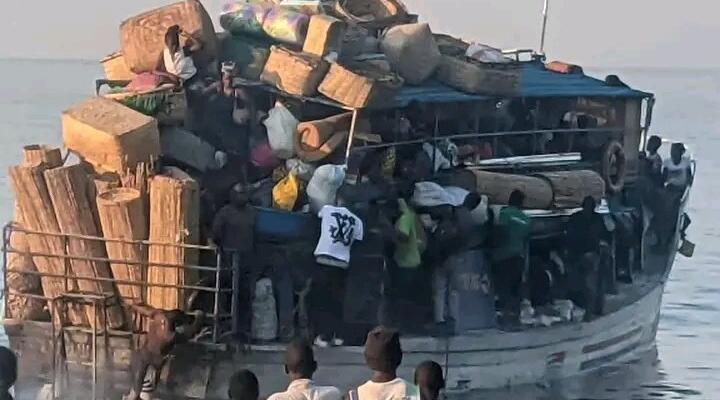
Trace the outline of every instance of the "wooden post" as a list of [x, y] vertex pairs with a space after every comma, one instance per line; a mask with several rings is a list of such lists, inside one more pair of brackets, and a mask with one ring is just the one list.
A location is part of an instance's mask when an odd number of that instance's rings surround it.
[[[100, 237], [93, 215], [89, 193], [89, 182], [87, 174], [79, 164], [65, 167], [50, 169], [44, 172], [47, 185], [59, 227], [62, 233], [72, 235], [79, 235]], [[76, 257], [107, 258], [103, 241], [68, 237], [68, 255]], [[71, 259], [71, 267], [75, 276], [79, 277], [112, 279], [108, 262], [75, 259]], [[79, 279], [76, 284], [84, 292], [98, 294], [114, 294], [115, 290], [112, 282], [101, 282]], [[122, 328], [124, 318], [121, 309], [117, 304], [108, 309], [108, 326], [112, 328]], [[105, 322], [89, 314], [89, 321], [99, 321], [103, 327]]]
[[23, 148], [23, 161], [22, 165], [27, 166], [35, 166], [43, 164], [48, 168], [55, 168], [63, 165], [62, 155], [59, 148], [43, 145], [34, 144], [32, 145], [28, 145]]
[[[53, 233], [61, 233], [59, 228], [43, 173], [48, 168], [43, 164], [35, 166], [14, 166], [9, 168], [9, 175], [21, 215], [21, 219], [27, 229], [35, 231]], [[36, 234], [27, 234], [28, 246], [32, 253], [49, 254], [63, 256], [65, 249], [62, 237]], [[39, 272], [60, 275], [64, 275], [64, 259], [57, 257], [33, 256], [33, 260]], [[51, 298], [61, 296], [65, 291], [65, 279], [54, 277], [42, 277], [41, 282], [45, 296]], [[73, 305], [68, 305], [69, 309], [68, 315], [71, 323], [79, 325], [86, 324], [88, 320], [80, 307]], [[76, 281], [71, 278], [68, 282], [70, 291], [76, 289]]]
[[[147, 239], [148, 231], [148, 226], [141, 193], [137, 189], [123, 188], [115, 188], [100, 194], [97, 198], [97, 207], [103, 232], [105, 238], [127, 241], [139, 241]], [[113, 260], [125, 260], [133, 262], [145, 262], [147, 258], [146, 248], [143, 244], [108, 241], [105, 244], [109, 258]], [[144, 282], [144, 273], [145, 266], [137, 264], [110, 263], [113, 275], [116, 279], [137, 282]], [[143, 299], [144, 286], [124, 284], [117, 284], [118, 290], [124, 303], [129, 304], [140, 303]]]
[[[199, 188], [197, 182], [178, 168], [167, 168], [162, 175], [154, 176], [150, 182], [150, 226], [149, 239], [151, 243], [183, 244], [197, 244], [199, 236]], [[153, 283], [177, 285], [195, 284], [198, 277], [197, 271], [184, 269], [163, 267], [152, 264], [197, 265], [199, 255], [197, 250], [159, 244], [151, 244], [149, 248], [149, 256], [147, 304], [159, 309], [185, 309], [185, 301], [189, 295], [187, 290], [159, 287], [152, 287]]]

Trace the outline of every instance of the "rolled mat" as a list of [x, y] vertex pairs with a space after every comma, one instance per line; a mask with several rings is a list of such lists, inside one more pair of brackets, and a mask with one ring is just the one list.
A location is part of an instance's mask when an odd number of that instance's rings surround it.
[[[295, 150], [301, 160], [308, 162], [314, 162], [323, 159], [331, 154], [337, 149], [339, 145], [346, 141], [349, 134], [352, 118], [352, 113], [344, 113], [319, 120], [299, 123], [295, 137]], [[361, 132], [368, 133], [370, 129], [369, 121], [362, 119], [358, 119], [356, 126], [356, 132]]]

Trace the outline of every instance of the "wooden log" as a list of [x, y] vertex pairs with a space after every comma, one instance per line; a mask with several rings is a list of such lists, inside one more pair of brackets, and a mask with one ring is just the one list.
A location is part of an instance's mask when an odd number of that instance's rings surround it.
[[[43, 173], [48, 168], [43, 164], [35, 166], [14, 166], [9, 168], [9, 176], [16, 198], [22, 221], [27, 229], [34, 231], [52, 233], [61, 233], [59, 228]], [[64, 276], [68, 275], [72, 276], [72, 271], [62, 257], [65, 253], [64, 241], [61, 237], [37, 234], [27, 234], [28, 247], [32, 253], [47, 254], [54, 256], [33, 256], [33, 260], [39, 272]], [[54, 298], [62, 295], [67, 292], [77, 290], [76, 282], [73, 278], [42, 277], [41, 282], [45, 296], [49, 298]], [[81, 306], [71, 303], [68, 307], [68, 321], [56, 321], [63, 323], [68, 322], [78, 325], [86, 325], [88, 320]]]
[[[97, 206], [103, 231], [104, 237], [108, 239], [115, 239], [127, 241], [135, 241], [146, 240], [148, 235], [148, 226], [141, 193], [137, 189], [123, 188], [115, 188], [99, 194], [97, 198]], [[133, 262], [145, 262], [147, 258], [146, 246], [141, 244], [107, 241], [105, 245], [109, 258], [113, 260], [125, 260]], [[145, 268], [143, 265], [122, 263], [110, 263], [113, 275], [116, 279], [137, 282], [144, 282], [144, 272]], [[117, 284], [118, 290], [124, 303], [129, 304], [140, 303], [143, 299], [144, 286], [140, 286], [125, 284]]]
[[33, 145], [24, 146], [23, 151], [23, 166], [34, 166], [43, 164], [48, 168], [55, 168], [63, 165], [63, 160], [61, 152], [59, 148], [46, 145], [33, 144]]
[[568, 171], [546, 172], [535, 174], [551, 183], [554, 195], [553, 206], [557, 208], [571, 208], [580, 207], [584, 198], [591, 195], [598, 203], [605, 194], [605, 183], [602, 177], [594, 171], [586, 170], [580, 170], [576, 171]]
[[522, 175], [498, 173], [479, 170], [473, 170], [476, 181], [477, 192], [488, 196], [490, 204], [507, 204], [511, 193], [515, 190], [521, 190], [525, 195], [524, 208], [533, 209], [548, 209], [552, 207], [553, 203], [553, 192], [551, 184], [542, 178]]
[[178, 168], [167, 168], [162, 175], [155, 176], [150, 181], [150, 227], [149, 238], [150, 242], [164, 244], [151, 244], [149, 250], [149, 258], [147, 304], [159, 309], [183, 309], [190, 292], [186, 290], [170, 288], [152, 287], [153, 283], [177, 285], [188, 285], [197, 283], [198, 275], [197, 271], [184, 269], [162, 267], [152, 264], [157, 263], [179, 265], [198, 264], [198, 251], [171, 245], [186, 244], [197, 244], [199, 237], [199, 188], [197, 182]]
[[[81, 165], [73, 165], [64, 167], [49, 169], [44, 172], [45, 177], [60, 231], [65, 234], [98, 237], [100, 236], [93, 216], [89, 191], [88, 177]], [[68, 254], [75, 257], [108, 258], [103, 241], [77, 238], [67, 238]], [[72, 259], [71, 264], [74, 275], [79, 277], [112, 279], [112, 276], [108, 262]], [[112, 282], [101, 282], [79, 279], [78, 286], [84, 293], [115, 295], [115, 289]], [[124, 318], [116, 298], [112, 305], [108, 306], [107, 313], [108, 319], [107, 323], [110, 328], [119, 328], [123, 326]], [[100, 315], [98, 319], [102, 327], [106, 326]], [[91, 313], [89, 320], [94, 323], [95, 319]]]

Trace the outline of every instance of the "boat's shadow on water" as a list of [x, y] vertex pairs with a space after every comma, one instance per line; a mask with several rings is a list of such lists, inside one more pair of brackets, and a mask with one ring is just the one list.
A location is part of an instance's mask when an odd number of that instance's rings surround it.
[[681, 384], [669, 381], [662, 364], [658, 357], [657, 349], [653, 348], [634, 359], [621, 364], [600, 368], [581, 377], [539, 385], [517, 387], [498, 390], [474, 392], [450, 397], [449, 400], [606, 400], [703, 399], [710, 398], [700, 392]]

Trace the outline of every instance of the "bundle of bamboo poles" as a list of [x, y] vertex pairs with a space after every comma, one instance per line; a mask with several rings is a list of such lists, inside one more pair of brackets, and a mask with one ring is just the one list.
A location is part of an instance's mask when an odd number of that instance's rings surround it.
[[[65, 244], [58, 224], [44, 176], [44, 172], [49, 169], [60, 166], [63, 162], [51, 154], [58, 154], [59, 150], [34, 146], [30, 149], [26, 149], [24, 156], [25, 161], [22, 165], [9, 167], [9, 176], [16, 198], [19, 213], [18, 217], [26, 230], [49, 233], [43, 234], [28, 233], [26, 237], [28, 247], [33, 256], [34, 263], [40, 273], [48, 274], [53, 276], [43, 276], [41, 280], [44, 296], [51, 299], [61, 296], [65, 293], [77, 290], [76, 280], [67, 277], [71, 272], [63, 257], [65, 253]], [[63, 323], [68, 322], [78, 325], [85, 325], [89, 320], [82, 307], [75, 304], [69, 304], [67, 314], [69, 321], [58, 321]]]
[[[71, 235], [91, 237], [100, 237], [94, 217], [92, 204], [96, 201], [93, 196], [91, 199], [89, 178], [87, 174], [80, 164], [55, 168], [43, 171], [60, 231], [64, 234], [69, 235], [67, 239], [67, 252], [71, 259], [70, 263], [74, 275], [79, 278], [90, 278], [77, 280], [79, 289], [83, 292], [91, 294], [115, 296], [109, 264], [105, 261], [107, 254], [103, 242], [99, 240], [76, 237]], [[123, 312], [115, 300], [112, 305], [107, 308], [107, 325], [112, 328], [121, 328], [124, 322]], [[100, 326], [106, 326], [99, 316]], [[92, 280], [97, 278], [104, 279], [101, 281]], [[92, 318], [93, 323], [97, 318]]]
[[197, 244], [199, 237], [199, 188], [197, 182], [184, 172], [176, 168], [166, 168], [161, 175], [154, 176], [150, 181], [150, 209], [149, 256], [147, 304], [159, 309], [185, 309], [187, 299], [191, 291], [177, 288], [154, 286], [158, 284], [165, 285], [192, 285], [196, 283], [199, 274], [192, 269], [179, 268], [184, 265], [198, 265], [198, 250], [181, 246], [185, 244]]

